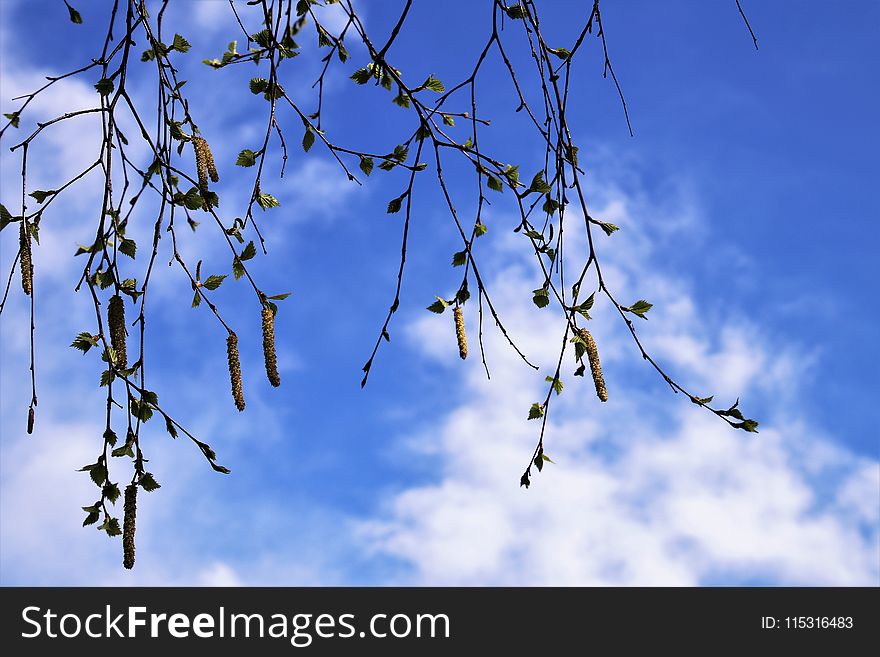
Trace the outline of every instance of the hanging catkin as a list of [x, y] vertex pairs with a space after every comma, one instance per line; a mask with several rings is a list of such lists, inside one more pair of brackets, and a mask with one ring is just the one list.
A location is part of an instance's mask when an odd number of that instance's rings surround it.
[[135, 562], [135, 544], [136, 512], [137, 484], [130, 484], [125, 488], [124, 499], [123, 536], [123, 564], [126, 569], [132, 569]]
[[33, 290], [33, 269], [31, 247], [31, 238], [29, 229], [26, 220], [22, 218], [20, 226], [20, 260], [22, 288], [26, 295], [31, 295]]
[[459, 351], [460, 359], [466, 359], [468, 352], [463, 313], [461, 306], [456, 306], [454, 309], [454, 318], [455, 328]]
[[603, 402], [608, 401], [608, 396], [602, 372], [597, 346], [595, 341], [590, 332], [585, 329], [579, 329], [578, 333], [580, 337], [585, 343], [592, 376], [595, 386], [598, 398]]
[[196, 136], [192, 140], [196, 163], [200, 191], [205, 195], [208, 191], [208, 180], [209, 174], [212, 182], [217, 182], [219, 178], [214, 162], [213, 155], [207, 142], [204, 138]]
[[264, 306], [262, 310], [262, 324], [263, 346], [265, 362], [265, 366], [269, 382], [275, 387], [280, 386], [280, 377], [277, 368], [277, 360], [275, 347], [274, 326], [274, 314], [272, 310], [269, 306]]
[[212, 152], [207, 142], [203, 140], [204, 142], [207, 170], [208, 173], [212, 182], [217, 183], [219, 180], [219, 175], [216, 168]]
[[124, 305], [124, 301], [119, 295], [115, 295], [109, 300], [108, 313], [108, 322], [112, 347], [116, 355], [116, 360], [115, 364], [119, 369], [127, 369], [126, 337], [127, 333], [125, 325]]
[[238, 347], [238, 339], [236, 333], [230, 333], [227, 339], [227, 352], [232, 394], [235, 404], [239, 411], [245, 410], [245, 402], [243, 394], [242, 379]]

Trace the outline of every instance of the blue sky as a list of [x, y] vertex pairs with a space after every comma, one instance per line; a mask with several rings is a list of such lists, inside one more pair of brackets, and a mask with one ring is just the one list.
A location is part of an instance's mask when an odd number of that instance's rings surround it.
[[[744, 3], [761, 45], [757, 53], [732, 2], [679, 2], [610, 4], [602, 11], [612, 56], [636, 131], [630, 138], [613, 84], [603, 79], [600, 43], [591, 39], [577, 71], [570, 108], [593, 215], [622, 226], [599, 246], [610, 279], [622, 298], [646, 298], [656, 305], [640, 328], [646, 347], [690, 389], [741, 404], [762, 423], [758, 436], [734, 431], [669, 390], [644, 364], [608, 305], [597, 303], [594, 323], [612, 399], [605, 406], [567, 370], [545, 448], [554, 460], [526, 492], [517, 482], [537, 436], [525, 413], [542, 392], [558, 344], [559, 316], [531, 305], [530, 291], [541, 283], [518, 235], [508, 189], [487, 212], [488, 233], [480, 242], [485, 277], [508, 326], [543, 369], [537, 374], [525, 369], [487, 324], [486, 345], [493, 381], [486, 382], [476, 351], [464, 364], [457, 357], [450, 316], [424, 311], [436, 294], [452, 296], [460, 274], [448, 262], [460, 244], [430, 176], [418, 184], [402, 305], [364, 391], [359, 376], [393, 295], [402, 218], [383, 209], [406, 186], [402, 174], [377, 172], [361, 187], [349, 183], [318, 144], [307, 155], [297, 150], [302, 126], [294, 116], [281, 116], [292, 154], [282, 182], [274, 162], [262, 185], [283, 203], [261, 217], [270, 253], [253, 260], [253, 271], [266, 291], [295, 293], [282, 303], [276, 328], [283, 386], [272, 390], [262, 373], [258, 306], [242, 284], [227, 280], [214, 297], [240, 336], [247, 411], [239, 415], [228, 396], [224, 333], [205, 308], [190, 309], [190, 283], [161, 257], [148, 340], [152, 387], [171, 411], [214, 447], [233, 475], [215, 475], [191, 446], [149, 425], [145, 445], [161, 489], [141, 498], [137, 568], [123, 572], [119, 543], [78, 525], [95, 489], [78, 469], [100, 448], [102, 400], [97, 359], [67, 347], [76, 333], [93, 328], [90, 299], [73, 289], [76, 243], [87, 243], [98, 192], [91, 177], [47, 212], [36, 257], [40, 410], [35, 435], [26, 437], [27, 305], [15, 287], [1, 322], [0, 584], [684, 584], [879, 584], [880, 448], [872, 408], [876, 391], [873, 289], [878, 133], [870, 118], [880, 115], [876, 2], [848, 2], [831, 12], [820, 2]], [[195, 117], [214, 150], [221, 176], [221, 212], [235, 217], [247, 199], [250, 172], [233, 166], [239, 149], [256, 147], [265, 103], [246, 92], [250, 71], [210, 71], [199, 62], [220, 55], [237, 32], [225, 1], [185, 0], [171, 6], [193, 50], [180, 60]], [[100, 47], [101, 2], [76, 3], [85, 24], [72, 25], [62, 2], [4, 2], [0, 8], [0, 106], [50, 75], [85, 61]], [[434, 73], [448, 84], [468, 71], [489, 19], [480, 9], [468, 23], [465, 2], [446, 6], [442, 22], [435, 4], [414, 7], [408, 29], [388, 54], [409, 80]], [[335, 142], [387, 152], [412, 121], [381, 89], [357, 87], [346, 77], [368, 60], [351, 41], [351, 59], [328, 86], [326, 128]], [[494, 61], [478, 92], [493, 124], [480, 137], [504, 159], [536, 171], [543, 154], [526, 133], [509, 85]], [[52, 189], [87, 158], [96, 125], [86, 122], [47, 133], [32, 188]], [[91, 78], [63, 84], [21, 121], [24, 136], [38, 119], [96, 102]], [[219, 274], [229, 267], [226, 248], [206, 224], [181, 244], [185, 254]], [[545, 32], [569, 44], [583, 3], [559, 2], [545, 10]], [[289, 63], [287, 91], [305, 101], [320, 62], [312, 53]], [[384, 37], [397, 16], [398, 2], [363, 3], [366, 29]], [[473, 214], [472, 171], [450, 165], [449, 174], [464, 217]], [[18, 159], [2, 147], [2, 203], [16, 206]], [[14, 256], [17, 236], [9, 228], [0, 235], [4, 268]], [[24, 28], [42, 48], [10, 48]], [[475, 336], [475, 304], [467, 305], [469, 334]], [[146, 103], [147, 74], [132, 84]], [[147, 235], [153, 219], [131, 228]]]

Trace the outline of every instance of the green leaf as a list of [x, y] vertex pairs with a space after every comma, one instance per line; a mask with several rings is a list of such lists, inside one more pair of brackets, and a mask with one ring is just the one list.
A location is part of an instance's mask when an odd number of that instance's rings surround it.
[[0, 231], [15, 220], [6, 207], [0, 203]]
[[203, 286], [209, 290], [215, 290], [220, 287], [227, 275], [211, 275], [204, 281]]
[[488, 230], [487, 226], [481, 222], [475, 224], [474, 229], [475, 236], [479, 237], [485, 234]]
[[201, 302], [201, 296], [200, 291], [196, 290], [192, 301], [191, 308], [195, 308], [199, 306]]
[[265, 29], [252, 35], [251, 34], [251, 39], [259, 45], [264, 48], [269, 48], [272, 42], [273, 38], [272, 31]]
[[527, 192], [537, 192], [543, 194], [549, 193], [552, 191], [552, 187], [544, 180], [544, 175], [543, 171], [539, 171], [533, 178], [529, 188]]
[[120, 495], [120, 491], [117, 484], [112, 484], [108, 483], [103, 486], [102, 492], [103, 496], [107, 498], [111, 503], [115, 503]]
[[156, 481], [152, 474], [146, 471], [141, 477], [139, 481], [139, 485], [143, 487], [146, 492], [151, 492], [156, 489], [160, 488], [160, 484]]
[[167, 431], [171, 437], [176, 439], [178, 435], [177, 429], [176, 428], [171, 420], [168, 416], [165, 416], [166, 431]]
[[[432, 134], [429, 124], [423, 122], [420, 125], [415, 134], [415, 138], [420, 141], [430, 138]], [[424, 170], [424, 167], [421, 167], [420, 170]]]
[[252, 259], [256, 254], [256, 248], [254, 242], [250, 241], [246, 246], [239, 257], [241, 261], [246, 261]]
[[268, 299], [273, 300], [284, 300], [293, 294], [289, 292], [287, 293], [278, 294], [271, 296], [267, 297]]
[[101, 96], [107, 96], [112, 93], [115, 87], [113, 80], [105, 78], [103, 78], [94, 85], [94, 87], [98, 92]]
[[93, 347], [98, 345], [98, 337], [94, 336], [87, 332], [81, 332], [73, 341], [70, 346], [83, 352], [85, 354]]
[[542, 210], [549, 215], [553, 215], [559, 207], [559, 202], [554, 199], [548, 194], [544, 203], [542, 207]]
[[232, 269], [233, 275], [235, 280], [238, 280], [242, 277], [246, 275], [246, 271], [239, 258], [237, 256], [233, 258]]
[[44, 202], [47, 198], [56, 194], [57, 192], [56, 190], [52, 190], [44, 191], [38, 190], [28, 194], [33, 198], [40, 204]]
[[455, 123], [454, 121], [454, 117], [452, 115], [443, 113], [442, 116], [443, 123], [448, 126], [454, 127]]
[[393, 103], [403, 108], [410, 108], [410, 98], [406, 95], [401, 92], [396, 96], [392, 100]]
[[524, 18], [528, 13], [524, 6], [519, 3], [508, 7], [504, 7], [504, 10], [508, 17], [515, 20]]
[[572, 310], [582, 315], [585, 319], [590, 320], [591, 318], [588, 312], [593, 306], [594, 302], [595, 293], [592, 293], [585, 301], [578, 305], [572, 307]]
[[570, 51], [565, 48], [555, 48], [557, 49], [548, 48], [548, 51], [561, 59], [565, 60], [569, 58], [571, 55]]
[[399, 212], [402, 206], [402, 202], [405, 197], [405, 194], [391, 200], [388, 204], [387, 209], [387, 213], [395, 213]]
[[750, 419], [746, 419], [741, 422], [731, 425], [735, 428], [741, 429], [748, 432], [754, 433], [758, 433], [757, 428], [759, 423], [757, 421]]
[[243, 149], [239, 154], [236, 162], [236, 166], [247, 167], [255, 166], [257, 153], [249, 149]]
[[257, 204], [264, 210], [280, 206], [280, 202], [273, 196], [266, 193], [262, 193], [258, 195], [256, 200]]
[[421, 86], [421, 88], [430, 90], [438, 93], [442, 93], [445, 89], [445, 85], [438, 79], [431, 74]]
[[[100, 513], [96, 510], [89, 510], [88, 514], [83, 522], [82, 526], [84, 527], [96, 523], [100, 518]], [[84, 511], [90, 508], [84, 507]]]
[[14, 128], [18, 128], [20, 124], [20, 116], [19, 112], [15, 112], [11, 113], [4, 113], [4, 117], [10, 120], [10, 125]]
[[351, 75], [351, 79], [360, 85], [366, 84], [372, 77], [372, 73], [371, 69], [367, 68], [361, 68], [356, 71]]
[[256, 94], [264, 93], [268, 89], [269, 83], [266, 79], [259, 77], [255, 77], [250, 80], [249, 86], [251, 93]]
[[564, 386], [561, 379], [548, 376], [544, 378], [547, 382], [551, 382], [553, 390], [556, 392], [557, 396], [562, 392]]
[[437, 314], [442, 314], [449, 305], [447, 301], [442, 298], [438, 296], [436, 301], [427, 307], [428, 310]]
[[403, 162], [407, 159], [409, 150], [407, 146], [399, 144], [394, 147], [391, 157], [399, 162]]
[[101, 525], [96, 529], [107, 532], [108, 537], [112, 537], [120, 535], [122, 533], [119, 524], [118, 519], [112, 518], [107, 517]]
[[[580, 335], [576, 333], [570, 341], [575, 344], [575, 360], [581, 360], [586, 351], [586, 343]], [[577, 376], [582, 376], [583, 374], [582, 368], [579, 368], [579, 371], [574, 374]]]
[[179, 52], [184, 53], [188, 52], [191, 48], [191, 44], [180, 34], [175, 34], [172, 45], [172, 49], [178, 50]]
[[102, 353], [102, 361], [109, 363], [117, 363], [117, 356], [115, 351], [112, 346], [108, 346]]
[[97, 486], [102, 486], [106, 480], [107, 472], [106, 467], [102, 464], [97, 464], [89, 470], [90, 477]]
[[501, 181], [497, 178], [491, 175], [487, 175], [488, 180], [487, 181], [489, 188], [497, 192], [503, 192], [503, 185]]
[[67, 7], [69, 14], [70, 21], [75, 24], [82, 24], [83, 22], [82, 18], [79, 12], [74, 8], [65, 0], [65, 4]]
[[181, 200], [184, 206], [193, 211], [198, 210], [203, 208], [205, 204], [205, 200], [197, 187], [192, 187], [182, 198]]
[[533, 291], [533, 303], [539, 308], [543, 308], [549, 305], [550, 301], [549, 296], [549, 289], [541, 287]]
[[618, 226], [614, 224], [605, 222], [597, 222], [601, 229], [609, 236], [615, 231], [620, 230]]
[[133, 259], [136, 257], [136, 252], [137, 246], [135, 241], [124, 237], [119, 247], [119, 251], [123, 254]]
[[152, 417], [153, 411], [148, 403], [132, 399], [130, 403], [131, 405], [131, 415], [137, 418], [143, 422], [147, 422]]
[[645, 314], [654, 306], [645, 300], [640, 299], [631, 306], [620, 308], [625, 311], [630, 312], [646, 320]]
[[544, 410], [542, 405], [536, 402], [531, 405], [528, 416], [529, 420], [541, 418], [544, 414]]
[[127, 456], [134, 459], [135, 455], [133, 449], [133, 441], [127, 441], [126, 443], [119, 447], [112, 450], [111, 456], [116, 457], [120, 457]]
[[372, 171], [374, 167], [374, 162], [372, 158], [364, 156], [361, 156], [360, 159], [359, 166], [362, 171], [366, 176], [370, 176]]
[[305, 152], [309, 151], [313, 145], [315, 141], [315, 137], [313, 132], [309, 127], [305, 133], [302, 141], [302, 145]]
[[456, 267], [465, 265], [468, 259], [467, 250], [463, 250], [453, 254], [452, 265]]
[[111, 428], [107, 428], [104, 433], [103, 436], [104, 441], [111, 446], [111, 447], [115, 445], [117, 441], [117, 437], [115, 433]]

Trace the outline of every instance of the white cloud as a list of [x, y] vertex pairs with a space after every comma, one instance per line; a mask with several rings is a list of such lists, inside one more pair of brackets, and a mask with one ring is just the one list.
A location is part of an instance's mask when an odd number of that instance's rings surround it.
[[[404, 442], [440, 472], [436, 481], [397, 492], [375, 518], [358, 524], [358, 531], [373, 554], [399, 559], [414, 574], [405, 582], [432, 585], [691, 585], [716, 581], [760, 581], [806, 585], [876, 585], [880, 579], [878, 548], [880, 475], [876, 461], [851, 454], [809, 424], [794, 393], [798, 378], [810, 373], [811, 358], [793, 347], [781, 348], [757, 326], [736, 316], [707, 319], [698, 312], [687, 285], [647, 262], [669, 242], [652, 222], [658, 206], [615, 196], [598, 214], [626, 227], [601, 246], [608, 253], [606, 269], [626, 300], [643, 294], [656, 304], [651, 322], [640, 326], [645, 344], [688, 385], [718, 393], [722, 403], [740, 392], [766, 415], [758, 437], [729, 429], [716, 418], [675, 396], [643, 367], [620, 322], [609, 321], [610, 305], [597, 303], [593, 328], [604, 359], [611, 401], [603, 405], [595, 399], [591, 381], [573, 379], [569, 360], [563, 371], [566, 390], [553, 403], [545, 448], [557, 463], [534, 475], [531, 490], [518, 489], [518, 480], [537, 438], [538, 427], [524, 420], [530, 403], [543, 398], [545, 370], [537, 374], [525, 368], [488, 323], [486, 334], [492, 381], [486, 383], [476, 353], [457, 377], [465, 401]], [[549, 365], [560, 344], [559, 325], [533, 307], [527, 292], [535, 279], [524, 259], [505, 241], [501, 246], [503, 270], [488, 283], [512, 334], [528, 354]], [[450, 317], [421, 317], [410, 326], [414, 346], [434, 367], [458, 365]], [[665, 224], [668, 239], [683, 239]]]

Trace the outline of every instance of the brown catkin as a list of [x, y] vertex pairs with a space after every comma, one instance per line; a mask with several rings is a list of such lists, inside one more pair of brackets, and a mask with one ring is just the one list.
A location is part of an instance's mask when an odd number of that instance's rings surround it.
[[197, 173], [199, 182], [199, 187], [204, 196], [208, 192], [208, 158], [210, 151], [206, 141], [201, 137], [193, 137], [192, 142], [195, 156]]
[[242, 379], [238, 347], [238, 339], [236, 333], [230, 333], [227, 339], [227, 352], [232, 394], [236, 406], [239, 411], [245, 410], [245, 402], [243, 394]]
[[132, 569], [135, 562], [135, 540], [137, 484], [130, 484], [125, 488], [124, 499], [123, 536], [123, 564], [126, 569]]
[[26, 295], [31, 295], [33, 290], [33, 269], [31, 247], [31, 239], [30, 232], [25, 219], [22, 219], [20, 226], [20, 260], [22, 288]]
[[266, 371], [269, 382], [275, 387], [280, 386], [280, 377], [277, 368], [277, 360], [275, 347], [274, 328], [274, 313], [270, 307], [264, 306], [262, 310], [262, 324], [263, 346]]
[[608, 396], [602, 372], [597, 346], [595, 341], [590, 332], [585, 329], [579, 329], [578, 333], [581, 338], [586, 344], [586, 350], [598, 398], [603, 402], [607, 402]]
[[124, 302], [122, 298], [118, 295], [114, 295], [109, 301], [108, 312], [108, 322], [112, 347], [116, 354], [116, 361], [115, 365], [119, 368], [123, 369], [127, 369], [126, 337], [127, 333], [125, 325]]
[[460, 358], [464, 360], [468, 356], [467, 340], [465, 332], [465, 327], [462, 308], [459, 306], [454, 307], [454, 320]]
[[217, 183], [219, 180], [219, 175], [216, 168], [212, 152], [206, 140], [204, 143], [207, 171], [212, 182]]

